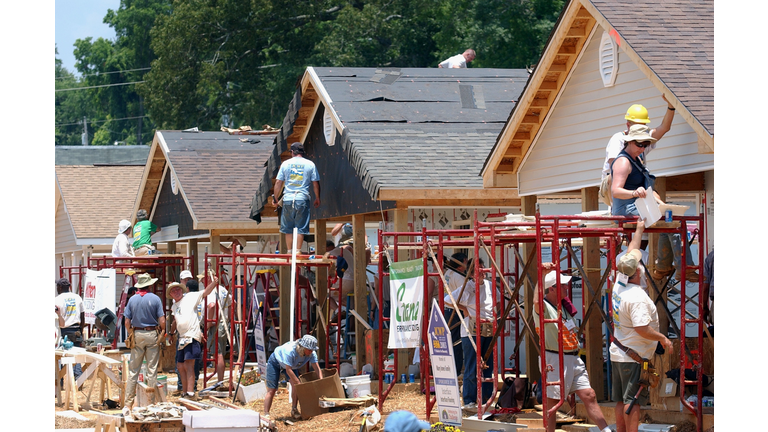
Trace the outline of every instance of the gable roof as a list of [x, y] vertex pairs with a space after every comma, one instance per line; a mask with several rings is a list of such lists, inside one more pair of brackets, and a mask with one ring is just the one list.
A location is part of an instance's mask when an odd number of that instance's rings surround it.
[[586, 46], [586, 42], [597, 24], [610, 35], [622, 51], [661, 94], [666, 94], [669, 100], [677, 109], [676, 113], [686, 121], [698, 136], [701, 152], [714, 152], [714, 59], [713, 0], [696, 1], [688, 0], [652, 0], [638, 3], [625, 0], [570, 0], [565, 6], [545, 46], [542, 56], [525, 89], [480, 171], [486, 187], [517, 186], [515, 177], [542, 125], [562, 92], [568, 77]]
[[114, 238], [117, 234], [118, 223], [122, 219], [131, 219], [132, 209], [144, 167], [138, 166], [55, 166], [57, 187], [60, 191], [68, 216], [77, 239], [91, 238], [96, 239]]
[[183, 198], [192, 217], [194, 229], [205, 229], [222, 228], [222, 224], [245, 223], [255, 224], [248, 218], [253, 191], [257, 189], [266, 162], [273, 149], [275, 132], [263, 132], [246, 135], [231, 135], [226, 132], [215, 131], [209, 132], [157, 131], [152, 146], [152, 157], [144, 170], [141, 189], [133, 212], [141, 208], [152, 210], [167, 168], [176, 179], [179, 193]]
[[332, 119], [339, 143], [363, 186], [372, 200], [383, 199], [380, 194], [383, 190], [426, 189], [482, 189], [482, 179], [476, 176], [528, 78], [527, 70], [470, 68], [462, 69], [415, 68], [317, 68], [309, 67], [302, 78], [300, 86], [290, 106], [276, 143], [279, 148], [269, 162], [256, 201], [262, 211], [271, 192], [271, 180], [275, 177], [290, 143], [297, 141], [305, 143], [314, 118], [327, 110]]

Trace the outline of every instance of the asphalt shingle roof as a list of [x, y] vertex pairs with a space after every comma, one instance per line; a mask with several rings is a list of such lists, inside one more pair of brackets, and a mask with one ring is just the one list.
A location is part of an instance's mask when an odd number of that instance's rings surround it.
[[354, 68], [314, 68], [332, 102], [332, 106], [346, 128], [342, 144], [371, 198], [377, 198], [379, 188], [482, 188], [482, 178], [477, 175], [517, 100], [529, 75], [526, 70], [469, 68], [465, 69], [409, 68], [397, 69]]
[[589, 0], [646, 63], [710, 133], [714, 136], [714, 0], [650, 0], [641, 2], [626, 0]]
[[[202, 132], [158, 131], [164, 140], [168, 148], [167, 156], [188, 201], [190, 208], [198, 222], [218, 222], [249, 221], [250, 206], [254, 191], [258, 189], [265, 168], [264, 164], [272, 153], [275, 134], [251, 135], [230, 135], [225, 132]], [[242, 143], [241, 139], [255, 141]]]
[[144, 145], [126, 146], [123, 145], [119, 146], [55, 146], [55, 165], [145, 165], [148, 157], [150, 146]]
[[116, 236], [120, 219], [131, 219], [134, 203], [142, 177], [144, 166], [73, 166], [55, 166], [56, 176], [71, 223], [77, 238], [107, 238]]

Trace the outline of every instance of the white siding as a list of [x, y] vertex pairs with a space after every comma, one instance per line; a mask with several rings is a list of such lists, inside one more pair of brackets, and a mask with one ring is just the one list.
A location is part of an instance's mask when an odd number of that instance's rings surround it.
[[[640, 103], [648, 109], [652, 127], [659, 125], [666, 111], [666, 104], [653, 85], [620, 49], [618, 73], [615, 86], [604, 88], [598, 69], [598, 48], [603, 29], [598, 29], [590, 40], [586, 49], [534, 143], [533, 147], [519, 172], [520, 195], [540, 194], [580, 189], [584, 187], [599, 186], [605, 155], [605, 148], [612, 134], [625, 130], [624, 114], [630, 105]], [[650, 171], [657, 176], [668, 176], [714, 169], [714, 155], [698, 155], [697, 136], [680, 115], [676, 115], [672, 127], [648, 158]]]
[[60, 201], [55, 217], [55, 253], [58, 254], [82, 249], [76, 243], [75, 234], [66, 211], [64, 203]]

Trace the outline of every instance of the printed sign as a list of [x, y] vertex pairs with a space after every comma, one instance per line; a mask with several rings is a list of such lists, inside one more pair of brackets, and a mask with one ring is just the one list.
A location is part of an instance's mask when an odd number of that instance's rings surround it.
[[98, 271], [88, 269], [86, 275], [83, 296], [83, 303], [86, 324], [95, 324], [95, 312], [104, 308], [108, 308], [115, 313], [115, 293], [116, 273], [115, 269], [106, 269]]
[[390, 298], [392, 299], [390, 307], [390, 329], [388, 345], [388, 349], [417, 348], [421, 347], [421, 323], [423, 311], [423, 260], [413, 260], [393, 263], [390, 267]]
[[254, 321], [253, 335], [254, 334], [259, 373], [263, 376], [266, 376], [266, 364], [267, 360], [266, 356], [264, 334], [264, 316], [261, 309], [255, 306], [254, 311], [257, 315]]
[[440, 421], [445, 424], [462, 426], [462, 418], [461, 401], [454, 360], [453, 343], [450, 331], [437, 301], [433, 299], [429, 322], [428, 335], [428, 341], [432, 371], [434, 378], [437, 410]]

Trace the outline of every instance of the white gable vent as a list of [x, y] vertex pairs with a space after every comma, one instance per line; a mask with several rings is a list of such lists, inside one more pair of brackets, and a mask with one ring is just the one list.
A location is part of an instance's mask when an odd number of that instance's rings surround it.
[[599, 48], [599, 72], [605, 87], [612, 87], [616, 80], [618, 69], [618, 51], [615, 43], [608, 33], [609, 32], [603, 32]]
[[324, 134], [327, 145], [333, 146], [335, 142], [335, 132], [336, 132], [330, 110], [326, 105], [324, 112], [323, 120], [323, 124]]

